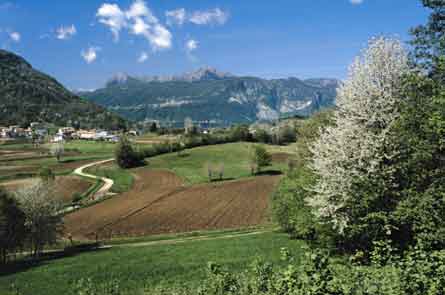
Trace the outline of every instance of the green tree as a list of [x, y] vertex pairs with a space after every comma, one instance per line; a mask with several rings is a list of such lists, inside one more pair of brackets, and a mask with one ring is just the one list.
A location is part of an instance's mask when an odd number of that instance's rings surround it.
[[25, 222], [25, 215], [18, 205], [14, 198], [7, 193], [6, 190], [0, 187], [0, 263], [7, 263], [8, 254], [15, 251], [23, 246], [26, 237]]
[[23, 212], [25, 217], [25, 224], [27, 232], [27, 239], [34, 256], [38, 256], [42, 251], [45, 245], [54, 244], [62, 231], [63, 217], [60, 213], [62, 205], [55, 196], [54, 186], [39, 179], [33, 179], [31, 183], [19, 189], [15, 194], [17, 200], [20, 208]]
[[153, 122], [150, 124], [149, 131], [152, 133], [156, 133], [158, 131], [158, 127], [156, 123], [157, 122]]
[[257, 129], [253, 136], [253, 139], [257, 142], [266, 143], [270, 143], [271, 141], [271, 136], [266, 130], [262, 129]]
[[279, 144], [287, 144], [292, 143], [296, 141], [296, 129], [288, 125], [287, 125], [279, 129]]
[[120, 168], [126, 169], [135, 167], [139, 166], [143, 164], [143, 159], [142, 155], [138, 151], [134, 150], [133, 146], [126, 136], [122, 136], [116, 148], [115, 152], [115, 156], [116, 162]]
[[423, 5], [432, 11], [427, 22], [425, 25], [421, 25], [411, 30], [413, 37], [411, 44], [413, 47], [413, 56], [415, 64], [421, 67], [429, 72], [430, 76], [436, 80], [445, 81], [445, 73], [440, 65], [445, 61], [445, 11], [445, 0], [422, 0]]
[[42, 167], [39, 171], [39, 173], [38, 174], [41, 179], [45, 181], [51, 181], [55, 180], [55, 175], [53, 171], [48, 167]]
[[266, 167], [271, 165], [272, 159], [272, 158], [269, 152], [262, 146], [259, 145], [254, 148], [254, 152], [252, 156], [252, 163], [254, 163], [258, 172], [261, 172], [262, 168]]

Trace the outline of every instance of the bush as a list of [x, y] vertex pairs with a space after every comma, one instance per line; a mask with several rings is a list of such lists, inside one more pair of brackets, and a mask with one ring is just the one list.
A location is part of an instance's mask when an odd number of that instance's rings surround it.
[[24, 212], [20, 209], [16, 200], [11, 196], [0, 186], [0, 265], [6, 263], [8, 259], [8, 254], [13, 253], [24, 245], [26, 237], [25, 216]]
[[253, 153], [251, 161], [256, 167], [256, 172], [260, 172], [262, 168], [266, 167], [271, 165], [272, 159], [271, 155], [267, 151], [263, 146], [256, 146]]
[[115, 153], [116, 162], [120, 168], [126, 169], [133, 168], [144, 164], [144, 158], [143, 154], [135, 150], [134, 149], [130, 142], [127, 138], [123, 136], [120, 140], [116, 148]]

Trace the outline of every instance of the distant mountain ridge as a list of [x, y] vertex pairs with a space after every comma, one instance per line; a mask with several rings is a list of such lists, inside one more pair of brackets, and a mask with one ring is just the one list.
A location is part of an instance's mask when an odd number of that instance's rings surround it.
[[75, 95], [69, 91], [53, 78], [41, 72], [36, 70], [25, 60], [21, 57], [15, 54], [4, 50], [0, 50], [0, 125], [26, 125], [32, 122], [42, 122], [53, 123], [57, 125], [68, 125], [85, 128], [103, 128], [118, 129], [124, 127], [126, 124], [125, 120], [105, 109]]
[[199, 69], [196, 71], [186, 73], [181, 75], [163, 76], [156, 76], [132, 77], [127, 74], [123, 73], [118, 73], [107, 82], [107, 84], [118, 84], [125, 83], [129, 79], [134, 79], [146, 82], [169, 82], [173, 81], [192, 82], [207, 80], [220, 80], [235, 77], [235, 76], [229, 73], [219, 71], [213, 68], [209, 67], [205, 67]]
[[196, 71], [176, 76], [165, 76], [133, 77], [126, 74], [119, 74], [109, 80], [104, 88], [89, 92], [79, 93], [84, 97], [120, 114], [126, 118], [139, 121], [148, 120], [173, 121], [182, 122], [187, 116], [196, 121], [213, 121], [225, 125], [236, 123], [250, 123], [260, 120], [275, 120], [282, 116], [297, 115], [309, 115], [322, 108], [333, 106], [339, 81], [334, 79], [314, 79], [302, 80], [295, 78], [269, 80], [253, 77], [241, 77], [219, 71], [213, 68], [205, 67]]

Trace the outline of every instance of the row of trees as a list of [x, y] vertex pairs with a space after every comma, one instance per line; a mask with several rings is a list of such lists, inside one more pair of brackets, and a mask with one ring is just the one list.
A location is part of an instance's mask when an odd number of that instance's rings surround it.
[[34, 257], [39, 256], [45, 245], [55, 243], [62, 229], [61, 203], [56, 200], [53, 185], [50, 179], [46, 181], [39, 179], [34, 179], [31, 183], [21, 188], [12, 195], [0, 186], [0, 245], [1, 263], [6, 263], [9, 257], [18, 251], [28, 249]]

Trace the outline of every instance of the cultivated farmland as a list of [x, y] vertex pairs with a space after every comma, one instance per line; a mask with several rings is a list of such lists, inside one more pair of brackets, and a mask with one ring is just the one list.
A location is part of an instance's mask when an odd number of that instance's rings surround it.
[[[248, 159], [249, 155], [249, 145], [238, 143], [225, 145], [204, 147], [188, 150], [186, 156], [172, 154], [151, 159], [149, 166], [132, 170], [134, 184], [129, 191], [87, 208], [82, 209], [65, 217], [66, 232], [78, 239], [106, 239], [116, 237], [141, 236], [154, 234], [186, 232], [200, 230], [236, 228], [261, 225], [269, 222], [269, 199], [282, 176], [276, 174], [283, 164], [273, 165], [270, 175], [251, 177], [249, 173]], [[224, 161], [227, 175], [226, 181], [209, 182], [202, 167], [205, 158], [209, 161]], [[169, 160], [167, 168], [174, 167], [173, 171], [161, 168], [167, 156]]]

